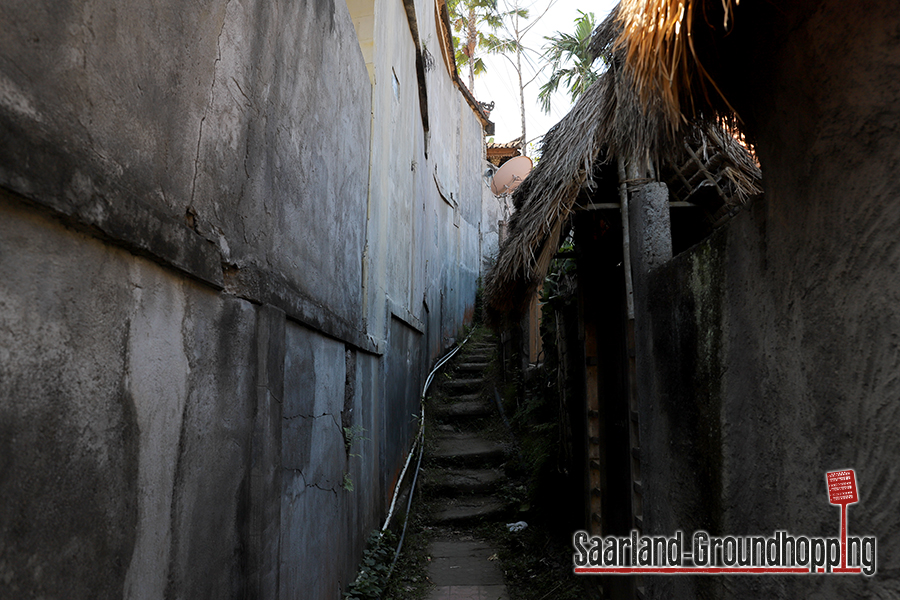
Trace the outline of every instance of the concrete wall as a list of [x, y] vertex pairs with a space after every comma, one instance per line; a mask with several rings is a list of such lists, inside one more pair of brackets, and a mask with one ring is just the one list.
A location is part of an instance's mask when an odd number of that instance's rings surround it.
[[[355, 571], [367, 534], [380, 521], [415, 425], [406, 417], [417, 408], [419, 384], [429, 362], [449, 344], [470, 314], [480, 262], [482, 136], [479, 122], [439, 61], [422, 78], [417, 68], [426, 46], [436, 54], [433, 6], [386, 2], [359, 9], [375, 26], [359, 37], [345, 2], [217, 2], [189, 6], [167, 1], [126, 6], [109, 0], [4, 5], [0, 60], [0, 498], [0, 596], [60, 598], [339, 598]], [[453, 193], [450, 203], [441, 198], [436, 172]]]
[[[375, 6], [374, 44], [375, 48], [372, 112], [373, 149], [370, 171], [370, 202], [365, 266], [367, 328], [378, 344], [386, 343], [394, 317], [421, 333], [428, 329], [425, 356], [431, 359], [456, 338], [461, 322], [471, 315], [477, 278], [481, 271], [480, 253], [482, 217], [481, 172], [485, 154], [482, 132], [481, 123], [458, 90], [442, 59], [434, 3], [428, 0], [402, 2], [397, 0]], [[401, 28], [394, 25], [399, 22], [409, 24]], [[427, 101], [421, 102], [423, 91]]]
[[255, 405], [256, 309], [247, 301], [216, 293], [199, 284], [173, 275], [156, 264], [58, 224], [5, 195], [2, 200], [2, 348], [3, 469], [2, 541], [3, 595], [7, 597], [162, 597], [167, 589], [181, 594], [231, 597], [247, 589], [240, 548], [250, 546], [248, 522], [243, 522], [250, 493], [249, 449]]
[[[491, 263], [496, 260], [499, 250], [500, 239], [499, 236], [499, 223], [503, 216], [502, 207], [498, 198], [494, 196], [487, 184], [484, 184], [482, 191], [482, 248], [481, 252], [482, 260]], [[488, 167], [485, 163], [483, 171]]]
[[706, 241], [652, 272], [639, 340], [638, 380], [642, 383], [642, 469], [646, 530], [657, 533], [704, 528], [715, 534], [770, 534], [780, 528], [798, 534], [835, 537], [840, 532], [840, 509], [827, 503], [825, 471], [855, 468], [861, 501], [849, 508], [849, 534], [879, 536], [877, 577], [655, 578], [647, 582], [654, 598], [838, 598], [897, 595], [899, 504], [893, 491], [900, 486], [900, 438], [897, 434], [900, 357], [898, 350], [900, 286], [900, 191], [898, 129], [900, 121], [900, 20], [889, 2], [850, 5], [832, 1], [791, 5], [796, 9], [759, 19], [777, 31], [751, 32], [767, 39], [759, 66], [735, 67], [749, 77], [749, 87], [731, 97], [742, 101], [749, 129], [758, 142], [767, 196]]

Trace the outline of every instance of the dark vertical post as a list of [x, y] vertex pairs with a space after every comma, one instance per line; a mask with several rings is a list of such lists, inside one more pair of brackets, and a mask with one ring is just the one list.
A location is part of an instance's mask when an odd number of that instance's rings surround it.
[[[622, 179], [622, 187], [632, 190], [630, 194], [623, 192], [623, 228], [629, 238], [624, 250], [630, 261], [632, 303], [628, 321], [629, 391], [629, 426], [631, 442], [632, 503], [635, 528], [643, 533], [646, 508], [643, 501], [646, 483], [643, 478], [641, 461], [640, 416], [642, 411], [652, 410], [654, 365], [653, 361], [651, 325], [647, 319], [647, 273], [672, 258], [670, 209], [666, 184], [655, 182], [638, 182], [633, 167], [627, 179]], [[642, 577], [635, 580], [636, 593], [640, 598], [644, 583]], [[625, 174], [620, 166], [620, 178]]]

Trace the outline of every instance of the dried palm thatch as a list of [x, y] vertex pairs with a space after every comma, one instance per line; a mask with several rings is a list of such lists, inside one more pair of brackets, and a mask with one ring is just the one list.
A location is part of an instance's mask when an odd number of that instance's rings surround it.
[[703, 124], [689, 130], [683, 142], [681, 152], [673, 154], [673, 159], [664, 166], [663, 177], [667, 183], [671, 200], [691, 201], [696, 194], [707, 187], [713, 188], [724, 207], [729, 208], [746, 203], [752, 197], [762, 193], [760, 168], [751, 148], [740, 139], [740, 135], [722, 124]]
[[612, 77], [605, 75], [590, 87], [567, 115], [544, 136], [541, 160], [512, 196], [516, 211], [511, 218], [509, 235], [502, 245], [497, 261], [486, 278], [485, 291], [489, 314], [502, 314], [511, 311], [521, 313], [523, 302], [529, 291], [534, 289], [546, 271], [559, 243], [561, 231], [574, 209], [574, 200], [594, 169], [606, 140], [603, 122], [598, 113], [606, 104], [610, 96], [614, 96], [614, 82]]
[[702, 97], [707, 108], [710, 104], [710, 87], [733, 115], [733, 110], [697, 56], [695, 23], [702, 21], [711, 28], [716, 26], [710, 22], [711, 11], [722, 18], [722, 29], [727, 33], [733, 22], [734, 10], [741, 0], [622, 0], [617, 9], [618, 34], [614, 46], [625, 49], [624, 61], [643, 104], [660, 101], [669, 126], [675, 129], [699, 113], [697, 99]]
[[713, 185], [726, 206], [740, 203], [760, 192], [761, 175], [752, 153], [725, 129], [720, 121], [694, 121], [679, 134], [670, 125], [665, 99], [651, 94], [646, 101], [641, 99], [630, 69], [624, 67], [626, 48], [617, 44], [622, 23], [616, 11], [594, 33], [595, 53], [605, 56], [609, 68], [585, 93], [566, 116], [545, 135], [540, 162], [512, 195], [516, 211], [511, 220], [508, 237], [503, 243], [496, 263], [486, 277], [485, 293], [488, 316], [496, 323], [503, 317], [515, 319], [522, 314], [530, 296], [543, 280], [572, 214], [577, 209], [576, 200], [583, 187], [592, 187], [599, 166], [619, 156], [624, 157], [641, 172], [647, 172], [652, 165], [667, 167], [670, 174], [685, 170], [688, 160], [696, 162], [702, 177], [692, 184], [686, 180], [687, 194], [696, 187]]

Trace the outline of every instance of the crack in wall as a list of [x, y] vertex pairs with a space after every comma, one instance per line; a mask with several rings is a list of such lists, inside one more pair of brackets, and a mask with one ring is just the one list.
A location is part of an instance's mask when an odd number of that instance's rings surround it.
[[331, 416], [334, 421], [334, 416], [330, 413], [324, 413], [320, 415], [316, 415], [300, 414], [289, 416], [282, 416], [282, 420], [293, 420], [298, 418], [309, 419], [317, 419], [329, 416]]
[[227, 23], [228, 6], [231, 0], [228, 0], [225, 4], [221, 27], [217, 37], [216, 47], [217, 51], [217, 57], [213, 65], [212, 79], [209, 90], [207, 105], [200, 122], [199, 129], [197, 147], [195, 157], [190, 199], [190, 204], [193, 205], [196, 188], [196, 184], [199, 168], [200, 153], [205, 121], [213, 104], [213, 92], [216, 84], [218, 67], [222, 57], [221, 46], [221, 39]]
[[294, 420], [298, 418], [307, 419], [319, 419], [325, 417], [330, 417], [335, 426], [337, 427], [339, 432], [343, 435], [343, 429], [342, 427], [333, 413], [324, 413], [320, 415], [297, 414], [297, 415], [286, 416], [282, 415], [282, 419], [286, 421]]
[[337, 485], [330, 487], [323, 487], [316, 483], [308, 483], [304, 474], [302, 470], [293, 468], [285, 467], [284, 470], [299, 475], [303, 482], [304, 487], [308, 489], [312, 488], [327, 492], [331, 492], [337, 496], [339, 486]]

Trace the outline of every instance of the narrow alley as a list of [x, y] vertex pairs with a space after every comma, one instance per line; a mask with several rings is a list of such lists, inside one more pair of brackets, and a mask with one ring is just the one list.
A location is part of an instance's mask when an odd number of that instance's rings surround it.
[[[402, 531], [404, 541], [397, 565], [381, 597], [385, 600], [417, 599], [430, 600], [538, 600], [550, 598], [581, 600], [600, 597], [598, 589], [572, 574], [567, 530], [559, 527], [559, 521], [548, 517], [548, 507], [535, 488], [543, 485], [540, 464], [544, 444], [557, 442], [551, 434], [525, 441], [516, 438], [537, 423], [516, 409], [520, 399], [512, 392], [516, 387], [505, 381], [498, 354], [499, 340], [483, 326], [477, 326], [454, 357], [439, 370], [425, 400], [425, 451], [407, 522], [394, 521], [391, 550], [382, 556], [390, 557]], [[402, 492], [400, 506], [409, 501], [408, 488]], [[578, 498], [568, 498], [570, 508], [578, 504]], [[410, 473], [406, 479], [414, 481], [417, 475]]]
[[[0, 1], [0, 599], [87, 600], [838, 600], [900, 596], [900, 15], [896, 0], [622, 0], [608, 11], [572, 0], [576, 29], [522, 42], [528, 18], [557, 17], [563, 3], [465, 0], [44, 0]], [[490, 99], [475, 76], [489, 50], [519, 69], [516, 88]], [[572, 104], [541, 131], [526, 122], [525, 92], [565, 94]], [[534, 78], [523, 77], [521, 67], [537, 57]]]

